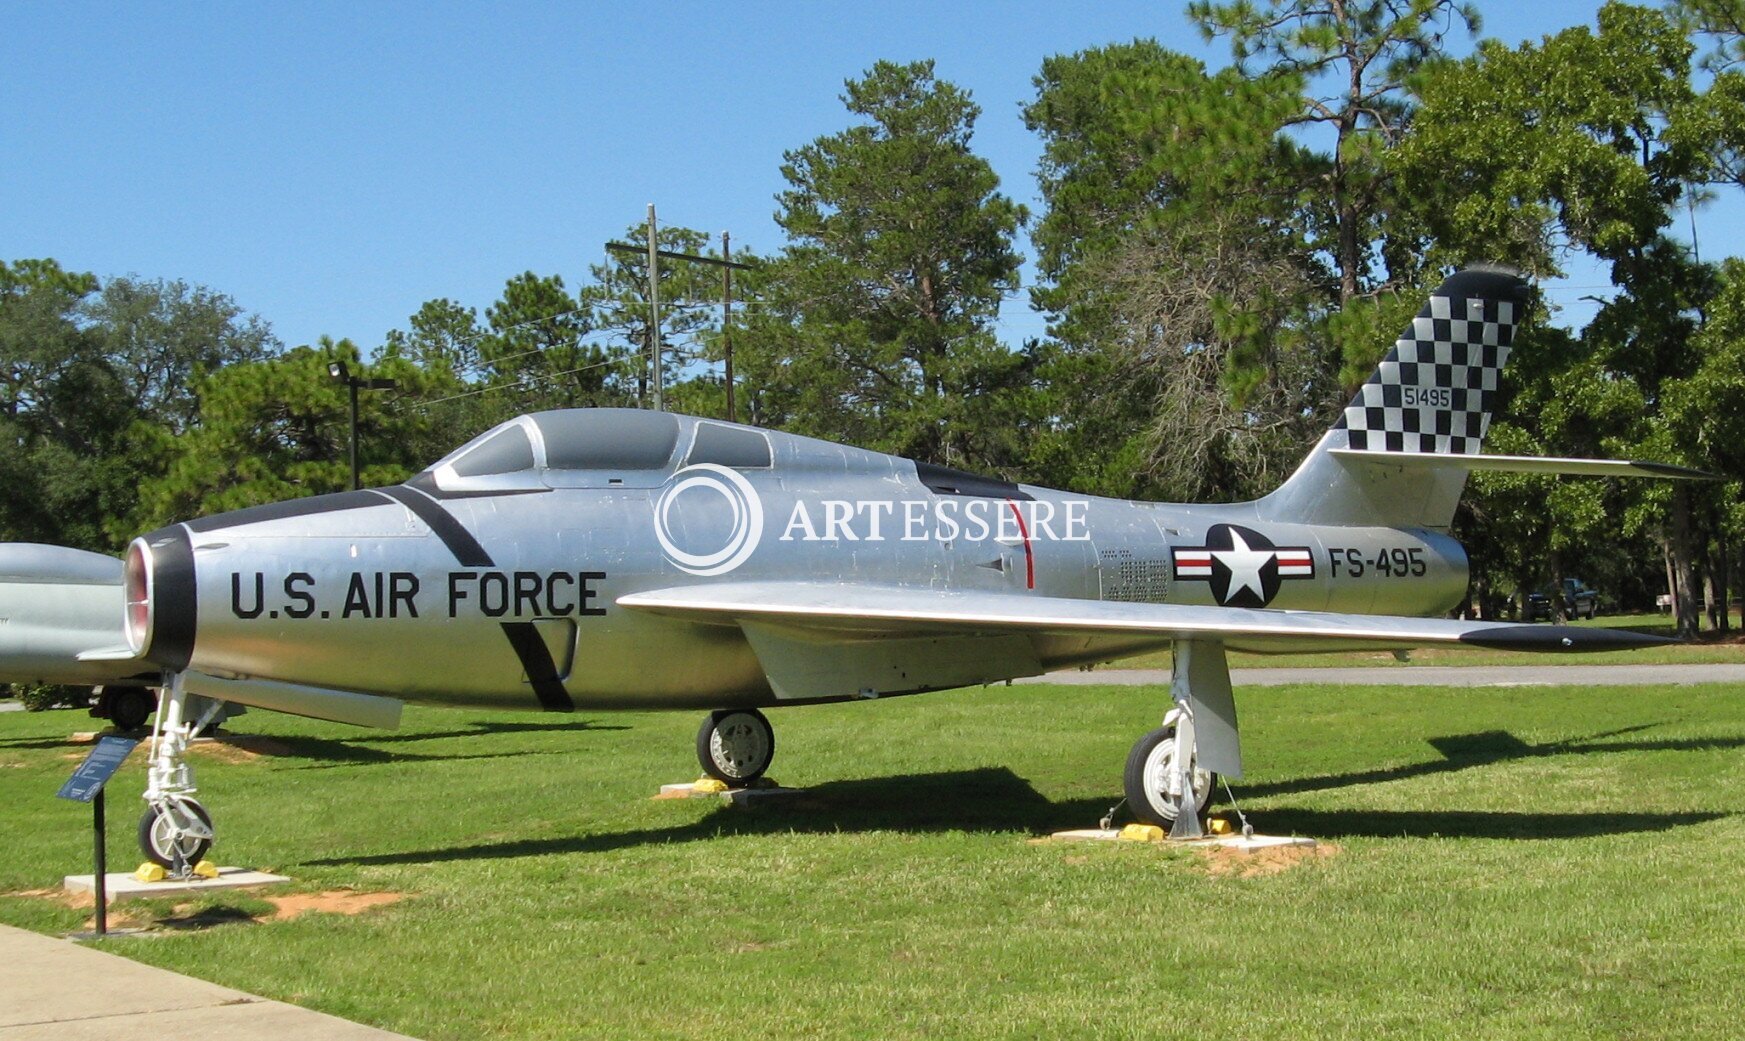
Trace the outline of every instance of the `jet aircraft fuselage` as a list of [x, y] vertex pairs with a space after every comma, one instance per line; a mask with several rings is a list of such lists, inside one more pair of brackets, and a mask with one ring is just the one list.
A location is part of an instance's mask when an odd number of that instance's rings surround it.
[[[129, 583], [136, 648], [166, 667], [461, 705], [546, 708], [771, 705], [783, 700], [832, 700], [934, 689], [926, 671], [870, 692], [852, 675], [780, 697], [740, 627], [683, 620], [617, 606], [630, 593], [726, 581], [838, 582], [846, 585], [1108, 601], [1437, 617], [1458, 604], [1467, 586], [1466, 555], [1448, 534], [1421, 528], [1292, 524], [1260, 518], [1254, 505], [1176, 505], [1101, 498], [1000, 481], [812, 439], [677, 415], [627, 410], [588, 410], [528, 415], [489, 432], [402, 486], [322, 496], [206, 518], [148, 535], [131, 550]], [[1107, 659], [1170, 643], [1156, 635], [1038, 636], [984, 682]]]

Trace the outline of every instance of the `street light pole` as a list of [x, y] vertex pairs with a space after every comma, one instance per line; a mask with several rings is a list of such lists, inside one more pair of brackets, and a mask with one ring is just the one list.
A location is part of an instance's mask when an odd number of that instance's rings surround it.
[[392, 389], [397, 387], [397, 380], [385, 378], [365, 378], [354, 376], [350, 373], [348, 365], [343, 359], [329, 363], [328, 370], [330, 378], [347, 386], [349, 395], [349, 455], [352, 490], [360, 490], [361, 484], [358, 445], [359, 413], [359, 389]]
[[358, 397], [359, 386], [357, 380], [348, 378], [347, 383], [349, 394], [350, 435], [349, 440], [349, 455], [352, 490], [359, 490], [361, 486], [358, 452], [358, 428], [359, 420]]

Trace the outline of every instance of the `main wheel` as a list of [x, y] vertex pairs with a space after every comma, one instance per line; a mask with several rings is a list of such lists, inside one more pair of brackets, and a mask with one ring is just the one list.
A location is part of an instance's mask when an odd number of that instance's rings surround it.
[[[1176, 821], [1180, 811], [1180, 797], [1170, 792], [1170, 780], [1176, 772], [1175, 755], [1176, 728], [1172, 725], [1159, 728], [1143, 736], [1132, 748], [1124, 769], [1124, 788], [1128, 805], [1141, 822], [1169, 827]], [[1193, 792], [1202, 814], [1210, 804], [1216, 784], [1216, 775], [1196, 766], [1192, 773]]]
[[775, 748], [773, 728], [762, 713], [754, 709], [716, 711], [704, 720], [697, 737], [698, 759], [705, 774], [733, 786], [743, 786], [763, 775], [772, 761]]
[[[152, 806], [147, 809], [139, 822], [138, 837], [141, 850], [148, 859], [167, 868], [174, 867], [175, 855], [179, 849], [183, 863], [190, 867], [200, 862], [212, 846], [212, 839], [182, 836], [179, 841], [174, 837], [174, 825], [163, 806]], [[182, 799], [179, 803], [201, 822], [209, 833], [213, 830], [211, 815], [199, 802], [191, 799]]]
[[124, 687], [107, 692], [109, 718], [119, 731], [132, 732], [143, 728], [150, 714], [156, 708], [156, 701], [145, 688], [133, 687]]

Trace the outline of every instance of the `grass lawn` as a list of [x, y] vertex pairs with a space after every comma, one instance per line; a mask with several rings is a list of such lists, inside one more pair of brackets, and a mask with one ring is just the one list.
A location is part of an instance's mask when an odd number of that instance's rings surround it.
[[[1040, 832], [1091, 825], [1116, 798], [1126, 748], [1163, 710], [1155, 689], [1020, 686], [771, 713], [780, 734], [775, 776], [814, 789], [817, 805], [740, 813], [700, 801], [649, 801], [658, 783], [694, 777], [691, 714], [581, 714], [568, 718], [410, 709], [402, 732], [383, 734], [256, 712], [235, 722], [274, 754], [198, 758], [203, 795], [219, 821], [221, 863], [282, 869], [307, 893], [340, 888], [408, 893], [406, 901], [359, 915], [249, 921], [264, 905], [249, 897], [209, 897], [207, 910], [233, 924], [106, 942], [106, 950], [423, 1038], [839, 1038], [1348, 1037], [1561, 1038], [1738, 1037], [1745, 999], [1745, 688], [1718, 686], [1581, 689], [1268, 688], [1241, 693], [1251, 777], [1237, 791], [1261, 831], [1307, 834], [1337, 844], [1337, 852], [1254, 878], [1214, 872], [1198, 854], [1138, 844], [1029, 844]], [[52, 795], [82, 751], [62, 739], [89, 724], [82, 713], [0, 714], [0, 799], [6, 807], [0, 893], [41, 888], [89, 865], [87, 812]], [[85, 915], [39, 897], [0, 895], [0, 920], [53, 933], [77, 928]], [[133, 863], [129, 804], [144, 785], [139, 753], [113, 785], [112, 858]]]
[[[1412, 651], [1406, 663], [1387, 652], [1264, 655], [1231, 653], [1228, 659], [1232, 668], [1311, 668], [1368, 666], [1406, 668], [1416, 665], [1457, 666], [1501, 666], [1638, 664], [1745, 663], [1745, 633], [1732, 629], [1723, 640], [1705, 632], [1696, 642], [1630, 651], [1551, 654], [1470, 649], [1429, 648]], [[1657, 614], [1634, 614], [1573, 621], [1573, 625], [1624, 629], [1669, 637], [1675, 633], [1670, 617]], [[1168, 649], [1106, 664], [1106, 668], [1169, 668], [1171, 659]]]

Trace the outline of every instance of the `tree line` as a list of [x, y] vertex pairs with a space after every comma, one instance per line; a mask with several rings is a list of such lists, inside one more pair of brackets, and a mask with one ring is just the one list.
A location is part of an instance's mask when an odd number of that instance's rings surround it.
[[[1745, 189], [1745, 0], [1684, 0], [1662, 9], [1611, 2], [1587, 25], [1514, 46], [1488, 39], [1457, 60], [1448, 47], [1482, 31], [1477, 9], [1454, 0], [1195, 2], [1187, 10], [1206, 38], [1227, 41], [1232, 61], [1219, 69], [1146, 38], [1045, 58], [1020, 117], [1041, 142], [1036, 213], [1011, 199], [973, 145], [980, 107], [929, 62], [879, 63], [844, 87], [847, 126], [785, 153], [775, 219], [787, 239], [735, 281], [743, 305], [724, 329], [716, 269], [667, 261], [659, 269], [667, 408], [719, 418], [727, 405], [719, 363], [730, 331], [741, 420], [1080, 492], [1189, 501], [1250, 499], [1279, 482], [1327, 427], [1434, 286], [1455, 266], [1491, 260], [1552, 278], [1580, 255], [1607, 265], [1618, 291], [1582, 330], [1564, 329], [1541, 298], [1520, 330], [1489, 452], [1658, 459], [1713, 470], [1729, 479], [1710, 486], [1497, 474], [1476, 476], [1456, 527], [1474, 555], [1474, 602], [1488, 614], [1508, 595], [1577, 575], [1637, 605], [1670, 590], [1680, 628], [1722, 627], [1745, 533], [1745, 260], [1702, 256], [1673, 229], [1706, 196]], [[368, 351], [345, 338], [289, 348], [228, 296], [173, 280], [97, 279], [45, 259], [0, 263], [0, 538], [116, 551], [135, 534], [175, 519], [348, 486], [346, 389], [326, 377], [331, 360], [398, 385], [363, 397], [360, 442], [364, 482], [395, 483], [495, 422], [538, 408], [641, 405], [649, 398], [647, 260], [634, 257], [595, 264], [573, 289], [559, 274], [517, 273], [486, 309], [434, 298]], [[995, 320], [1022, 297], [1020, 236], [1028, 235], [1039, 274], [1027, 302], [1047, 317], [1045, 336], [1002, 343]], [[704, 232], [668, 226], [658, 245], [685, 254], [716, 250]]]

